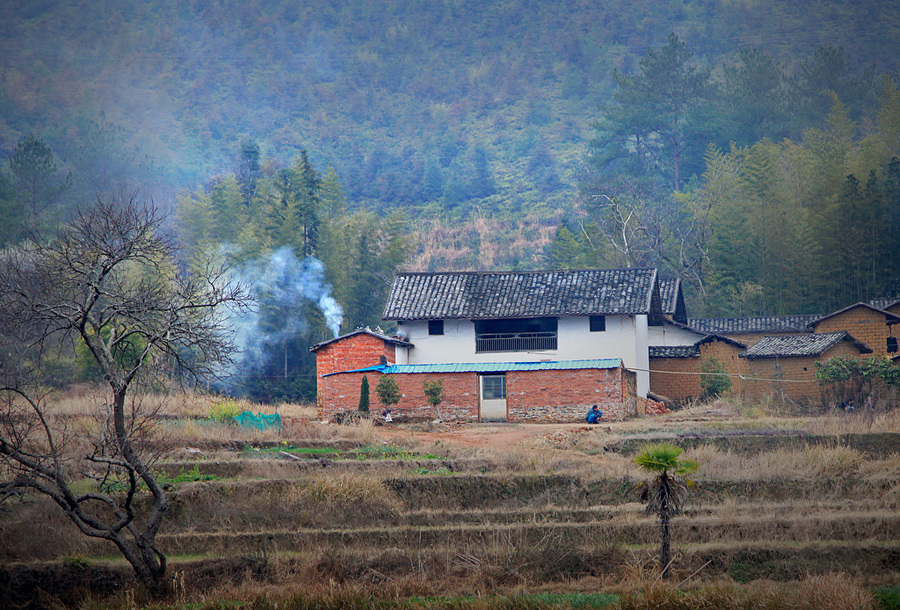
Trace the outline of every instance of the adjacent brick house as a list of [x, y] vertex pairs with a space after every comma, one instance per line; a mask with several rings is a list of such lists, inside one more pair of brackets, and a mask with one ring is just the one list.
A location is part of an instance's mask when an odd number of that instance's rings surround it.
[[[336, 373], [361, 369], [375, 365], [388, 365], [396, 363], [396, 348], [407, 348], [413, 345], [403, 340], [367, 330], [358, 330], [337, 338], [319, 343], [309, 349], [316, 354], [317, 384], [317, 393], [320, 409], [327, 403], [329, 412], [342, 411], [358, 407], [362, 374], [356, 379], [355, 394], [346, 386], [346, 380], [332, 376]], [[372, 404], [378, 404], [376, 399]]]
[[815, 377], [816, 362], [844, 355], [859, 356], [872, 353], [871, 349], [845, 331], [788, 336], [769, 336], [763, 338], [748, 349], [741, 357], [748, 361], [748, 373], [742, 394], [745, 398], [756, 399], [768, 394], [779, 395], [796, 401], [813, 402], [821, 398], [820, 388]]
[[807, 325], [814, 333], [827, 333], [845, 331], [868, 346], [875, 355], [892, 357], [898, 353], [898, 339], [900, 327], [896, 326], [900, 321], [900, 315], [873, 306], [867, 303], [857, 303], [848, 307], [818, 318]]

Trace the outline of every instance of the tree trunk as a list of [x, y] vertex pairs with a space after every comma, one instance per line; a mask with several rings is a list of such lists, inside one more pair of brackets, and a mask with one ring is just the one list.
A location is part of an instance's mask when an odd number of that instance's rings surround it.
[[669, 575], [669, 565], [671, 561], [670, 542], [670, 529], [669, 525], [670, 515], [670, 493], [669, 478], [665, 472], [660, 479], [660, 506], [659, 510], [661, 538], [660, 562], [662, 573], [662, 578], [667, 579]]
[[660, 560], [662, 572], [662, 578], [668, 578], [669, 568], [669, 564], [671, 560], [670, 545], [670, 540], [669, 517], [667, 511], [664, 515], [661, 511], [660, 519], [660, 523], [662, 538], [661, 545]]
[[167, 508], [168, 500], [162, 487], [132, 447], [125, 422], [125, 404], [127, 387], [114, 388], [113, 417], [117, 445], [124, 460], [147, 486], [153, 497], [153, 504], [143, 529], [133, 521], [124, 529], [115, 532], [113, 541], [133, 568], [137, 576], [148, 589], [156, 591], [163, 587], [166, 568], [166, 557], [156, 546], [155, 537], [162, 522], [163, 515]]

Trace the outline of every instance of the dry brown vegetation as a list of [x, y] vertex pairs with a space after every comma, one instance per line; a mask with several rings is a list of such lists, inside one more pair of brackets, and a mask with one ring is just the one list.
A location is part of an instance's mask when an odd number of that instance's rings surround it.
[[[900, 584], [900, 443], [900, 411], [790, 417], [774, 406], [719, 402], [661, 416], [599, 426], [436, 426], [428, 424], [380, 425], [370, 419], [342, 426], [317, 422], [312, 405], [235, 403], [238, 409], [282, 415], [284, 429], [261, 431], [209, 420], [221, 399], [196, 394], [148, 398], [166, 404], [154, 426], [162, 456], [154, 468], [169, 480], [170, 506], [159, 541], [171, 559], [172, 602], [214, 606], [220, 600], [245, 600], [253, 607], [307, 607], [368, 607], [376, 600], [426, 608], [454, 607], [453, 596], [476, 595], [465, 607], [560, 607], [527, 596], [601, 591], [617, 595], [619, 608], [874, 608], [873, 587]], [[38, 582], [50, 598], [85, 607], [126, 607], [142, 595], [106, 545], [79, 536], [54, 507], [28, 496], [0, 511], [0, 564], [0, 597], [21, 595], [23, 584]], [[655, 558], [659, 532], [634, 491], [641, 475], [630, 459], [643, 442], [662, 439], [685, 446], [685, 456], [702, 464], [686, 514], [673, 520], [674, 578], [661, 583]], [[92, 426], [98, 400], [87, 387], [58, 398], [52, 413], [76, 426]], [[330, 453], [290, 452], [296, 446]]]

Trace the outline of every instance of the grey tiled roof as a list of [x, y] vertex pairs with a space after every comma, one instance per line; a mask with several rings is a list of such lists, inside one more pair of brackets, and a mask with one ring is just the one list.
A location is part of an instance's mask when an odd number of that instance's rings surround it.
[[678, 358], [699, 357], [700, 353], [699, 347], [695, 345], [687, 346], [649, 346], [649, 358]]
[[694, 318], [688, 320], [688, 325], [696, 330], [706, 333], [732, 334], [751, 333], [787, 333], [808, 332], [807, 325], [821, 317], [818, 313], [811, 315], [777, 316], [742, 317], [738, 318]]
[[675, 313], [677, 308], [677, 298], [681, 282], [680, 278], [659, 278], [659, 284], [660, 298], [663, 312], [670, 315]]
[[746, 345], [742, 343], [729, 338], [723, 335], [715, 334], [711, 334], [697, 341], [694, 345], [699, 346], [706, 343], [710, 343], [714, 341], [720, 341], [738, 348], [739, 349], [746, 349]]
[[744, 356], [750, 358], [798, 357], [809, 356], [819, 356], [842, 340], [850, 341], [863, 353], [872, 353], [871, 349], [864, 344], [858, 341], [845, 331], [826, 333], [812, 333], [800, 335], [789, 335], [765, 336], [747, 350]]
[[871, 306], [880, 309], [885, 310], [896, 304], [900, 301], [900, 296], [895, 296], [893, 297], [885, 297], [868, 300], [868, 304]]
[[570, 315], [661, 314], [658, 296], [654, 297], [657, 275], [656, 269], [618, 269], [614, 270], [581, 270], [504, 273], [463, 272], [455, 273], [397, 273], [382, 317], [386, 320], [461, 319], [513, 318]]
[[350, 337], [361, 334], [366, 334], [382, 340], [388, 343], [405, 347], [413, 347], [412, 343], [396, 337], [392, 337], [366, 329], [359, 329], [338, 337], [318, 343], [310, 347], [309, 351], [314, 352], [323, 347], [332, 343], [343, 340]]

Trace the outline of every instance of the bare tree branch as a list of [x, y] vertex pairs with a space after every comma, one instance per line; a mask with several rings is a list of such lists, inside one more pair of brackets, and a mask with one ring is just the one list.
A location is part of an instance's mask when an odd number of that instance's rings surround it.
[[[153, 458], [141, 448], [148, 432], [145, 408], [132, 399], [130, 411], [127, 399], [136, 382], [156, 367], [167, 373], [185, 372], [199, 379], [212, 373], [214, 364], [229, 361], [233, 348], [226, 318], [228, 308], [242, 308], [250, 301], [246, 289], [229, 281], [224, 269], [210, 265], [192, 274], [179, 268], [174, 245], [162, 232], [162, 218], [153, 206], [140, 206], [133, 200], [121, 204], [100, 202], [82, 211], [50, 240], [36, 235], [30, 242], [0, 255], [0, 333], [7, 357], [0, 356], [0, 393], [4, 398], [0, 415], [0, 460], [13, 477], [0, 483], [0, 501], [31, 491], [45, 495], [55, 502], [85, 535], [112, 541], [132, 566], [137, 576], [149, 589], [163, 585], [167, 561], [155, 541], [169, 502], [163, 489], [149, 468]], [[49, 345], [63, 346], [81, 343], [96, 363], [111, 393], [97, 427], [97, 437], [78, 440], [42, 398], [37, 383], [50, 360]], [[76, 496], [71, 483], [82, 478], [96, 481], [96, 489]], [[136, 511], [136, 498], [150, 492], [150, 510]], [[84, 453], [84, 440], [88, 440], [94, 452]]]

